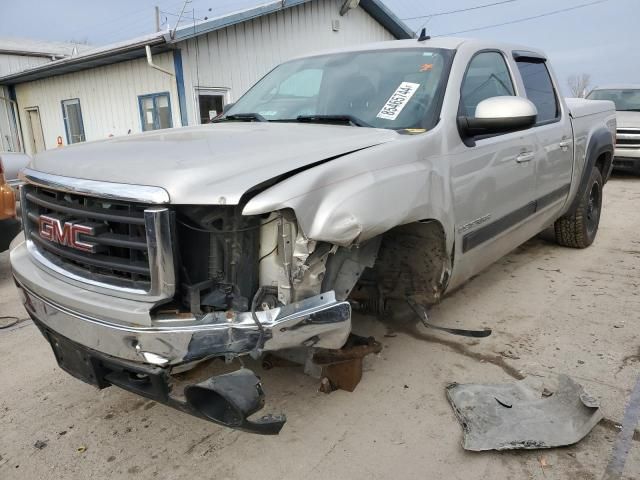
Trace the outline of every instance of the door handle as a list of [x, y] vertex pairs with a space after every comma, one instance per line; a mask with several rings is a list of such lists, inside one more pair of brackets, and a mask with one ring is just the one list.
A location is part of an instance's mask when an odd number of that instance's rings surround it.
[[559, 143], [559, 147], [564, 151], [567, 151], [570, 145], [570, 142], [568, 141], [562, 141]]
[[528, 162], [534, 159], [536, 157], [535, 156], [534, 152], [521, 152], [516, 158], [516, 162], [519, 163], [523, 163]]

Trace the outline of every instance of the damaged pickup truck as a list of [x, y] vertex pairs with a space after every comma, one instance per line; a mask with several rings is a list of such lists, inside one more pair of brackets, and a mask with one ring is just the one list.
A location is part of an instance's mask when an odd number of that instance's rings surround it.
[[23, 173], [22, 206], [26, 241], [11, 251], [12, 271], [28, 312], [51, 345], [60, 366], [69, 373], [100, 388], [115, 385], [226, 426], [259, 433], [278, 433], [286, 419], [280, 415], [249, 419], [263, 406], [264, 394], [259, 379], [247, 367], [178, 387], [176, 378], [214, 360], [297, 352], [311, 359], [340, 351], [350, 337], [353, 302], [380, 304], [392, 299], [427, 307], [491, 263], [552, 224], [559, 244], [582, 249], [594, 242], [601, 212], [603, 187], [610, 174], [616, 125], [614, 106], [610, 101], [563, 100], [544, 54], [527, 48], [475, 40], [423, 38], [366, 45], [287, 61], [267, 74], [215, 123], [79, 144], [38, 154]]

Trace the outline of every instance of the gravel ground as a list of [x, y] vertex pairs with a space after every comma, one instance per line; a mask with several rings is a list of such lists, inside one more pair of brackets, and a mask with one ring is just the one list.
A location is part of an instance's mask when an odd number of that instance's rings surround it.
[[[328, 395], [317, 392], [318, 383], [292, 367], [259, 372], [267, 392], [267, 411], [287, 413], [288, 422], [278, 437], [260, 437], [221, 428], [113, 387], [99, 391], [76, 380], [59, 370], [47, 344], [29, 320], [0, 332], [0, 475], [1, 479], [188, 478], [243, 479], [314, 479], [337, 478], [364, 479], [600, 479], [610, 458], [623, 412], [640, 370], [640, 178], [616, 177], [607, 185], [601, 229], [593, 247], [583, 251], [562, 248], [542, 238], [533, 239], [482, 273], [431, 311], [433, 323], [469, 328], [490, 327], [495, 331], [488, 339], [472, 340], [429, 331], [411, 324], [382, 325], [368, 316], [355, 318], [357, 332], [372, 334], [384, 342], [383, 353], [367, 358], [365, 376], [354, 393], [338, 391]], [[577, 445], [551, 450], [472, 453], [461, 449], [461, 430], [445, 397], [444, 388], [449, 382], [502, 383], [521, 377], [538, 388], [553, 385], [559, 373], [569, 374], [601, 401], [605, 420]], [[7, 253], [0, 254], [0, 315], [25, 316], [11, 280]], [[636, 433], [622, 479], [640, 479], [640, 435]]]

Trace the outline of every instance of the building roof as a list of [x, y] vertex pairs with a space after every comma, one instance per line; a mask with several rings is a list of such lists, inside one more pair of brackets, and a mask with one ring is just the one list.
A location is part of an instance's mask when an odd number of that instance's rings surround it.
[[[0, 84], [10, 85], [88, 69], [146, 56], [144, 46], [149, 45], [154, 53], [170, 50], [174, 43], [251, 20], [308, 2], [313, 0], [272, 0], [248, 9], [229, 13], [219, 17], [202, 21], [195, 24], [178, 28], [172, 33], [160, 32], [96, 48], [87, 49], [72, 57], [67, 57], [0, 78]], [[414, 33], [379, 0], [360, 0], [359, 6], [399, 39], [413, 38]]]
[[[173, 41], [183, 40], [238, 24], [288, 8], [308, 2], [312, 0], [273, 0], [266, 3], [242, 10], [229, 13], [219, 17], [198, 22], [194, 25], [178, 28], [173, 36]], [[398, 39], [409, 39], [414, 37], [414, 32], [386, 7], [381, 0], [360, 0], [359, 6], [394, 35]]]
[[152, 34], [138, 37], [124, 41], [86, 50], [76, 55], [67, 57], [12, 74], [0, 78], [0, 84], [11, 85], [74, 72], [134, 59], [145, 56], [144, 46], [149, 45], [155, 54], [169, 49], [163, 31]]
[[69, 42], [58, 42], [44, 41], [33, 39], [0, 37], [0, 53], [27, 56], [58, 58], [62, 58], [90, 48], [88, 45]]

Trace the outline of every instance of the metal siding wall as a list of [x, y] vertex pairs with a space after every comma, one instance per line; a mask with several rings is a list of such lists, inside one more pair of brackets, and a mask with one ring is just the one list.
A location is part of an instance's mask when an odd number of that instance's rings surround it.
[[[25, 108], [37, 106], [40, 112], [46, 147], [55, 149], [57, 136], [61, 136], [66, 144], [65, 129], [62, 113], [61, 100], [79, 97], [81, 106], [86, 138], [88, 141], [108, 138], [110, 134], [117, 136], [126, 135], [129, 128], [133, 134], [141, 131], [138, 99], [139, 95], [170, 91], [173, 126], [177, 127], [181, 126], [179, 103], [175, 77], [167, 75], [148, 66], [144, 58], [97, 68], [16, 85], [17, 100], [20, 107], [23, 133], [27, 138], [30, 134], [29, 129], [25, 122], [29, 119], [23, 113]], [[170, 71], [174, 71], [174, 64], [172, 52], [154, 55], [154, 63]], [[30, 150], [30, 139], [25, 138], [25, 143]]]
[[32, 67], [51, 62], [51, 59], [46, 57], [41, 57], [7, 54], [0, 54], [0, 77], [24, 70]]
[[[191, 126], [197, 123], [195, 87], [222, 88], [229, 89], [231, 101], [235, 101], [255, 82], [278, 64], [291, 58], [316, 51], [365, 43], [396, 39], [391, 33], [360, 8], [350, 11], [342, 18], [338, 11], [345, 0], [315, 0], [285, 10], [181, 42], [188, 119]], [[340, 20], [340, 32], [332, 32], [332, 20]]]

